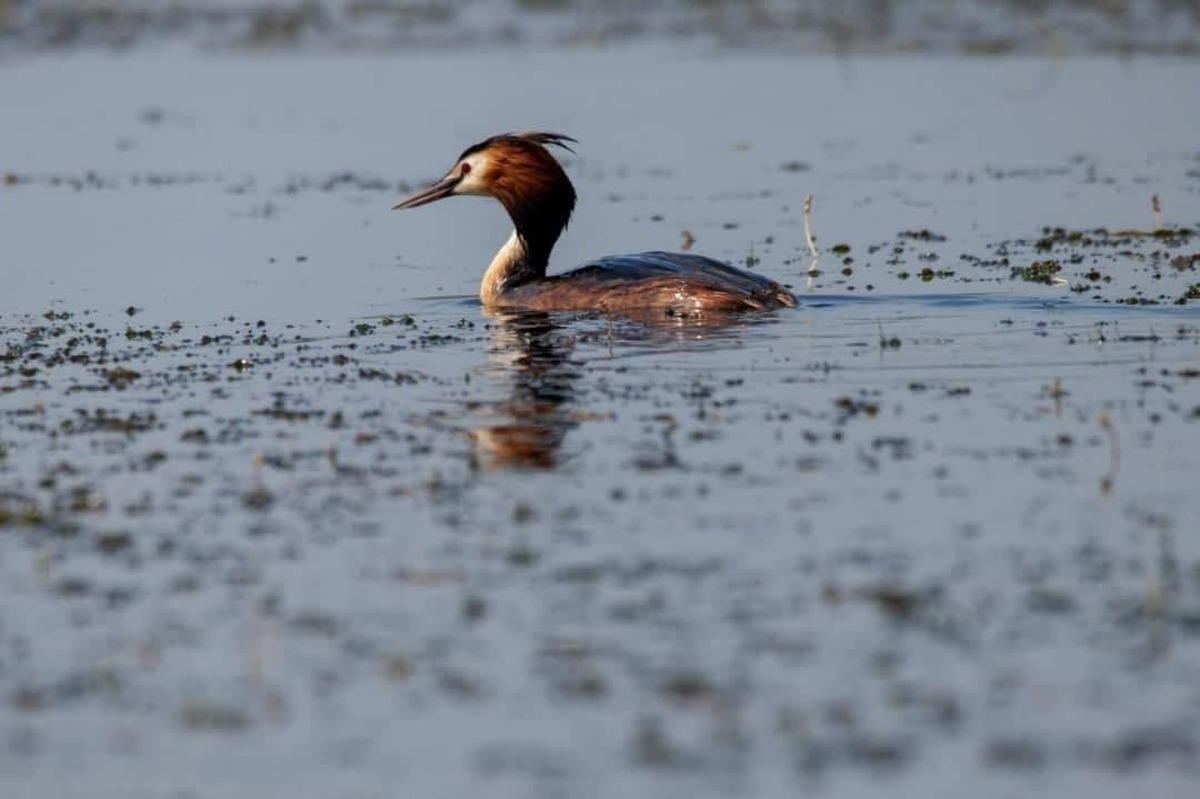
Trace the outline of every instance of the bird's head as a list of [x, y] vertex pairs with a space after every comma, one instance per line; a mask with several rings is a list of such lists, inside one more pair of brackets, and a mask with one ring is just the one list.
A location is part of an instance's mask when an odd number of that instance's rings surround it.
[[575, 140], [565, 135], [545, 132], [525, 132], [494, 136], [466, 149], [443, 178], [411, 194], [395, 205], [394, 209], [415, 208], [453, 195], [477, 195], [494, 197], [503, 204], [515, 221], [547, 202], [559, 207], [555, 209], [569, 217], [575, 201], [574, 191], [563, 169], [547, 148], [554, 145], [567, 150]]

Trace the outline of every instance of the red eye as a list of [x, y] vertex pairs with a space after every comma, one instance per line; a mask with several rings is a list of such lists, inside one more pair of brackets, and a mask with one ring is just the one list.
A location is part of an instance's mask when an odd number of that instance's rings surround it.
[[463, 162], [461, 166], [461, 175], [465, 177], [467, 175], [471, 172], [471, 164]]

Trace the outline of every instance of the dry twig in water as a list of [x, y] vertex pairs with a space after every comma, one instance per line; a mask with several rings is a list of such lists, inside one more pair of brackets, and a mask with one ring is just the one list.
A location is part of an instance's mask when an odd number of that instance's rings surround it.
[[814, 199], [813, 195], [807, 195], [804, 200], [803, 207], [803, 220], [805, 237], [810, 253], [814, 259], [818, 258], [819, 254], [814, 242], [811, 230], [811, 212]]
[[811, 257], [811, 261], [807, 270], [807, 274], [809, 279], [810, 289], [812, 279], [818, 272], [819, 251], [817, 250], [811, 230], [811, 212], [814, 199], [813, 195], [807, 195], [804, 200], [802, 212], [805, 238]]

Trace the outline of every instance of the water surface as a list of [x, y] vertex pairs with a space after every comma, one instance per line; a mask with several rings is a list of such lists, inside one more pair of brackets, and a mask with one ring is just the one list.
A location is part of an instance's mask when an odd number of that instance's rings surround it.
[[[0, 131], [5, 265], [0, 321], [0, 785], [5, 796], [622, 796], [792, 796], [798, 793], [1190, 795], [1197, 784], [1200, 563], [1195, 476], [1200, 465], [1200, 320], [1195, 312], [1197, 158], [1191, 62], [1090, 59], [823, 58], [729, 53], [715, 59], [633, 45], [620, 50], [274, 57], [155, 52], [37, 58], [5, 65], [0, 101], [11, 113]], [[610, 251], [693, 247], [793, 284], [802, 307], [728, 326], [656, 325], [583, 315], [489, 316], [470, 297], [508, 223], [491, 203], [455, 200], [399, 215], [388, 210], [403, 189], [440, 174], [466, 145], [500, 130], [558, 129], [582, 140], [568, 166], [582, 203], [555, 260], [564, 267]], [[799, 208], [810, 193], [821, 257], [812, 278]]]

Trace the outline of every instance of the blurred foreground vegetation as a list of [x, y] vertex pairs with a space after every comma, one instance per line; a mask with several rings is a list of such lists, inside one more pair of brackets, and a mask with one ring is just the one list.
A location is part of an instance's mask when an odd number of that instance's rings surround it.
[[0, 0], [0, 47], [6, 53], [82, 48], [130, 48], [177, 40], [205, 48], [330, 49], [353, 50], [537, 45], [557, 47], [598, 46], [642, 39], [746, 48], [798, 51], [930, 52], [993, 55], [1013, 52], [1066, 54], [1121, 53], [1192, 55], [1200, 52], [1200, 0], [745, 0], [291, 0]]

